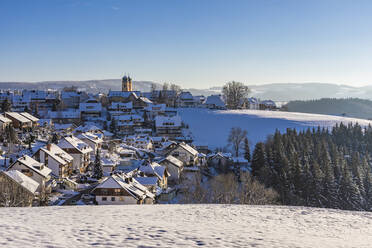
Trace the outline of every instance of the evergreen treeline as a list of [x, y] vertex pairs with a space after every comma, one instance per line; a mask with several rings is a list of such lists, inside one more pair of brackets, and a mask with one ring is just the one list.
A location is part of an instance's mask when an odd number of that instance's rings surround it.
[[331, 98], [323, 98], [323, 99], [303, 101], [291, 101], [284, 106], [283, 105], [283, 109], [292, 112], [301, 112], [308, 113], [325, 114], [332, 115], [345, 116], [357, 118], [372, 119], [372, 101], [363, 99], [353, 98], [343, 98], [339, 99]]
[[349, 210], [372, 210], [372, 179], [371, 168], [372, 140], [372, 126], [362, 128], [359, 124], [346, 126], [341, 124], [334, 127], [331, 132], [326, 129], [315, 128], [299, 132], [289, 128], [286, 133], [282, 134], [278, 131], [265, 142], [256, 144], [252, 159], [252, 175], [268, 187], [272, 187], [279, 193], [282, 203], [288, 205], [299, 205], [317, 207], [335, 208]]

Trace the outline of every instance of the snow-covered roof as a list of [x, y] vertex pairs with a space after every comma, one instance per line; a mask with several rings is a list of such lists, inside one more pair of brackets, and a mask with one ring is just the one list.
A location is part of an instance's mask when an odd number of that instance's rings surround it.
[[179, 116], [174, 116], [170, 117], [166, 116], [156, 116], [155, 119], [155, 123], [156, 127], [170, 127], [168, 126], [176, 127], [180, 127], [181, 125], [181, 117]]
[[62, 149], [71, 148], [75, 148], [82, 153], [88, 153], [93, 151], [93, 149], [88, 145], [84, 142], [76, 137], [71, 135], [72, 136], [67, 136], [63, 138], [63, 139], [59, 141], [58, 146], [62, 148]]
[[16, 112], [7, 112], [4, 114], [8, 115], [13, 118], [20, 122], [25, 123], [30, 123], [31, 121], [25, 117]]
[[[131, 177], [124, 175], [114, 174], [106, 179], [98, 185], [95, 189], [100, 188], [120, 188], [125, 190], [136, 199], [143, 199], [147, 197], [153, 198], [155, 197], [152, 193], [148, 191], [146, 187], [142, 185], [137, 181]], [[127, 180], [125, 179], [128, 178]]]
[[10, 170], [13, 166], [15, 164], [18, 162], [24, 165], [28, 168], [41, 175], [44, 177], [48, 177], [52, 170], [45, 166], [41, 163], [37, 161], [31, 157], [27, 155], [25, 155], [17, 159], [17, 161], [10, 166], [9, 169]]
[[4, 123], [8, 123], [13, 122], [11, 120], [4, 116], [5, 115], [0, 114], [0, 122]]
[[154, 162], [143, 165], [138, 168], [138, 171], [140, 171], [144, 173], [146, 175], [154, 175], [158, 177], [159, 179], [163, 178], [164, 174], [169, 175], [166, 170], [166, 167], [162, 166], [155, 162]]
[[182, 142], [178, 145], [182, 148], [187, 151], [194, 156], [196, 156], [198, 153], [198, 151], [189, 145], [183, 142]]
[[51, 149], [48, 149], [48, 145], [41, 148], [42, 151], [49, 155], [55, 160], [59, 163], [62, 164], [71, 163], [69, 162], [73, 161], [73, 157], [66, 152], [57, 145], [53, 144], [50, 144], [49, 147]]
[[103, 140], [96, 135], [89, 132], [84, 132], [86, 133], [81, 133], [77, 135], [77, 139], [78, 138], [82, 140], [88, 139], [90, 141], [96, 143], [94, 144], [99, 144], [103, 142]]
[[188, 91], [186, 92], [181, 92], [180, 96], [179, 96], [181, 100], [194, 100], [193, 95]]
[[19, 113], [22, 115], [22, 116], [32, 121], [33, 122], [38, 122], [39, 120], [39, 119], [32, 115], [26, 112]]
[[11, 170], [9, 171], [5, 171], [1, 173], [3, 173], [7, 175], [7, 176], [11, 178], [23, 187], [33, 194], [35, 194], [36, 191], [40, 184], [31, 178], [25, 175], [19, 171], [15, 170]]
[[163, 161], [168, 161], [176, 166], [176, 167], [181, 168], [183, 167], [183, 162], [171, 155], [168, 155], [167, 157], [159, 161], [160, 164]]
[[134, 179], [141, 184], [145, 186], [156, 186], [158, 181], [158, 178], [156, 177], [135, 177]]
[[225, 107], [225, 104], [223, 100], [221, 95], [210, 95], [212, 96], [208, 96], [205, 103], [207, 105], [213, 105], [219, 107]]

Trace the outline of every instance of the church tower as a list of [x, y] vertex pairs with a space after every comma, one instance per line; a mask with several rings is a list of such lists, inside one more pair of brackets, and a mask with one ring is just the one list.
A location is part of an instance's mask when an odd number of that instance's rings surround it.
[[133, 91], [132, 84], [132, 79], [130, 77], [125, 75], [122, 79], [122, 92], [128, 92]]

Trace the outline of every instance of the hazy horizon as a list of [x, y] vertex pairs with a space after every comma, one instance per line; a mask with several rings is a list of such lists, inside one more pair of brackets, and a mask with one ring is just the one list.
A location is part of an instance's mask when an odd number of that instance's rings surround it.
[[134, 80], [176, 83], [185, 88], [207, 88], [221, 85], [225, 82], [233, 80], [242, 82], [248, 85], [255, 85], [275, 83], [303, 83], [314, 82], [359, 86], [372, 85], [372, 49], [370, 45], [372, 41], [372, 1], [273, 1], [196, 1], [121, 1], [117, 0], [99, 1], [95, 0], [89, 1], [68, 0], [64, 1], [37, 1], [15, 0], [0, 2], [0, 31], [2, 35], [0, 42], [0, 82], [74, 81], [112, 79], [118, 79], [125, 73], [129, 73]]

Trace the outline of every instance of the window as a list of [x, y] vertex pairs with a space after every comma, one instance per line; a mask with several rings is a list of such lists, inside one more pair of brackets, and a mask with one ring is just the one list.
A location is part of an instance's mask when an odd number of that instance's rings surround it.
[[120, 193], [120, 189], [115, 189], [114, 192], [116, 193]]
[[111, 201], [115, 201], [115, 197], [111, 197]]
[[102, 201], [107, 201], [107, 197], [102, 197]]

